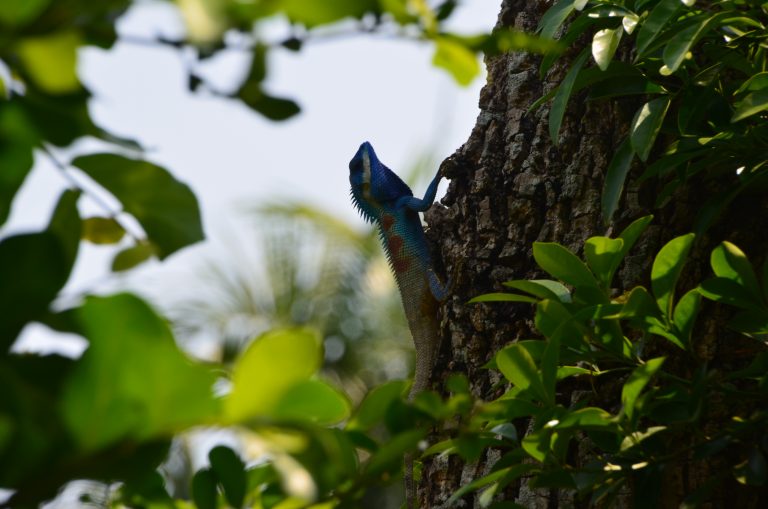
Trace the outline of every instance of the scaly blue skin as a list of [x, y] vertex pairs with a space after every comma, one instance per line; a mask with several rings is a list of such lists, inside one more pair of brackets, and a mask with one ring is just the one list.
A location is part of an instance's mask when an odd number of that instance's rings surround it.
[[437, 302], [444, 300], [447, 294], [447, 288], [441, 284], [434, 271], [422, 224], [418, 214], [427, 210], [433, 204], [441, 176], [439, 172], [430, 184], [423, 199], [416, 198], [409, 187], [393, 172], [379, 161], [370, 143], [364, 142], [350, 162], [350, 181], [353, 201], [367, 221], [377, 224], [384, 248], [398, 284], [405, 313], [416, 349], [416, 362], [414, 380], [410, 393], [410, 398], [425, 389], [437, 356], [439, 343], [438, 339]]

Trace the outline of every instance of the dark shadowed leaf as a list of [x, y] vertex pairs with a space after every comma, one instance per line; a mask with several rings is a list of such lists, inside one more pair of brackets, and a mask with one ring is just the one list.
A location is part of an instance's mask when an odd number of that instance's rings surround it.
[[192, 499], [198, 509], [217, 509], [217, 487], [216, 478], [211, 469], [201, 469], [193, 476], [191, 489], [192, 491]]
[[225, 446], [217, 446], [210, 450], [208, 455], [212, 471], [223, 489], [224, 495], [228, 503], [234, 508], [238, 508], [242, 507], [246, 493], [246, 483], [247, 481], [244, 462], [240, 458], [233, 450]]
[[696, 318], [700, 309], [701, 293], [695, 289], [686, 293], [679, 301], [675, 307], [673, 318], [673, 322], [680, 334], [680, 340], [686, 346], [690, 344], [690, 340]]
[[350, 421], [348, 425], [348, 429], [368, 430], [383, 421], [383, 416], [393, 401], [400, 399], [404, 395], [406, 387], [406, 383], [402, 381], [392, 381], [376, 387], [370, 391], [359, 405], [355, 414]]
[[589, 55], [586, 48], [574, 62], [557, 90], [551, 105], [549, 120], [549, 133], [553, 143], [557, 144], [559, 135], [559, 131], [565, 114], [566, 108], [577, 78], [581, 70]]
[[541, 35], [543, 37], [552, 39], [565, 20], [574, 9], [574, 0], [559, 0], [549, 9], [546, 12], [542, 17], [537, 28]]
[[603, 188], [601, 200], [603, 221], [609, 223], [618, 206], [625, 180], [635, 154], [629, 139], [625, 139], [618, 147], [608, 167]]
[[490, 294], [485, 294], [472, 298], [468, 303], [495, 302], [512, 302], [535, 303], [539, 300], [528, 296], [506, 293], [488, 293]]
[[124, 209], [138, 220], [157, 249], [157, 255], [162, 259], [182, 248], [204, 239], [198, 203], [196, 197], [187, 185], [177, 180], [164, 168], [145, 161], [128, 158], [120, 155], [103, 153], [78, 157], [72, 163], [113, 194], [123, 205]]
[[681, 7], [681, 2], [678, 0], [661, 0], [653, 9], [646, 20], [642, 23], [639, 31], [637, 35], [637, 42], [636, 44], [638, 56], [642, 56], [650, 46], [657, 36], [662, 33], [662, 29], [672, 18]]
[[516, 280], [503, 283], [506, 286], [524, 291], [542, 299], [549, 299], [558, 300], [562, 302], [571, 302], [571, 297], [570, 292], [561, 282], [550, 280]]
[[731, 119], [731, 122], [737, 122], [751, 116], [768, 109], [768, 88], [759, 90], [748, 95], [738, 103]]
[[11, 26], [21, 26], [31, 21], [45, 10], [52, 0], [26, 0], [22, 2], [9, 1], [7, 2], [0, 2], [0, 23]]
[[16, 193], [21, 186], [32, 167], [33, 161], [32, 147], [17, 142], [11, 143], [0, 141], [0, 175], [0, 227], [6, 221], [10, 212], [13, 199]]
[[542, 380], [541, 375], [533, 359], [527, 350], [522, 346], [518, 344], [514, 344], [502, 350], [496, 356], [496, 363], [499, 369], [506, 378], [517, 387], [523, 390], [529, 389], [542, 401], [548, 401], [549, 399]]

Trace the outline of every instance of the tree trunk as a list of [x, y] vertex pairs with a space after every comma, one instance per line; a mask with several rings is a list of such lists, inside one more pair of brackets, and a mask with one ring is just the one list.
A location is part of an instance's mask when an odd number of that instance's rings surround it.
[[[604, 224], [600, 215], [600, 196], [606, 169], [618, 144], [624, 139], [638, 103], [634, 100], [586, 101], [584, 95], [571, 98], [556, 146], [548, 134], [548, 105], [527, 113], [528, 106], [561, 82], [578, 50], [569, 50], [542, 79], [538, 74], [541, 57], [524, 53], [509, 53], [487, 59], [488, 81], [480, 96], [480, 114], [469, 140], [442, 164], [442, 172], [452, 181], [442, 207], [433, 207], [427, 215], [429, 235], [448, 272], [459, 266], [452, 296], [441, 308], [443, 342], [431, 385], [438, 389], [450, 373], [466, 373], [474, 396], [488, 401], [501, 395], [498, 372], [482, 368], [500, 348], [516, 340], [540, 337], [533, 329], [533, 307], [522, 304], [466, 304], [472, 296], [503, 290], [502, 281], [543, 277], [532, 257], [533, 241], [559, 242], [581, 255], [583, 242], [593, 235], [616, 235], [637, 217], [651, 213], [656, 217], [625, 261], [615, 284], [619, 293], [647, 280], [654, 254], [671, 237], [690, 232], [701, 201], [714, 184], [696, 183], [681, 188], [665, 208], [653, 209], [658, 184], [651, 182], [640, 187], [632, 181], [639, 174], [637, 166], [629, 177], [619, 210], [611, 224]], [[758, 237], [750, 233], [768, 231], [765, 199], [755, 197], [740, 201], [739, 209], [718, 222], [691, 255], [678, 291], [685, 291], [710, 273], [708, 262], [710, 249], [725, 238], [733, 241], [749, 254], [766, 253], [766, 236]], [[499, 454], [490, 448], [476, 464], [465, 464], [456, 456], [425, 459], [419, 493], [420, 507], [440, 507], [457, 488], [487, 473]], [[663, 507], [677, 507], [685, 493], [703, 484], [716, 466], [690, 463], [667, 469], [662, 483]], [[553, 490], [530, 490], [524, 481], [507, 489], [498, 499], [514, 501], [529, 509], [581, 506], [571, 493]], [[533, 32], [551, 3], [543, 0], [504, 0], [497, 25]], [[700, 335], [697, 352], [701, 360], [714, 361], [740, 341], [732, 334], [723, 334], [725, 315], [712, 312]], [[715, 498], [734, 507], [749, 507], [750, 492], [734, 482], [726, 482]], [[621, 383], [596, 389], [606, 401], [620, 402]], [[650, 346], [664, 355], [677, 355], [663, 344]], [[463, 507], [478, 506], [474, 496], [466, 496]], [[685, 376], [688, 365], [671, 357], [668, 362], [680, 362], [679, 372]], [[618, 501], [620, 507], [631, 507], [629, 494]], [[516, 423], [521, 436], [528, 423]]]

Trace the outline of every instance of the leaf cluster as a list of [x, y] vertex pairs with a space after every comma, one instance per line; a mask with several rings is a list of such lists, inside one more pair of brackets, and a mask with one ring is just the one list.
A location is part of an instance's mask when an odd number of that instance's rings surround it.
[[[629, 133], [617, 149], [607, 171], [603, 192], [602, 211], [604, 220], [608, 223], [617, 208], [625, 180], [634, 159], [646, 163], [653, 154], [659, 156], [641, 172], [640, 180], [659, 179], [664, 184], [656, 205], [666, 202], [677, 187], [696, 176], [707, 178], [728, 177], [728, 186], [703, 207], [696, 230], [699, 234], [708, 226], [714, 215], [747, 188], [760, 185], [765, 176], [768, 124], [768, 31], [768, 10], [763, 2], [734, 0], [730, 1], [632, 0], [603, 1], [559, 0], [542, 18], [539, 28], [540, 35], [552, 37], [560, 33], [560, 42], [570, 45], [584, 36], [592, 41], [574, 61], [560, 86], [539, 100], [538, 105], [552, 98], [549, 116], [550, 135], [557, 141], [567, 104], [574, 93], [585, 89], [589, 101], [634, 96], [642, 101], [629, 128]], [[540, 70], [543, 76], [555, 61], [555, 55], [544, 57]], [[629, 58], [615, 58], [620, 47]]]
[[[686, 457], [698, 462], [720, 461], [729, 464], [731, 478], [746, 485], [764, 485], [768, 480], [766, 436], [768, 389], [765, 342], [768, 323], [768, 263], [763, 265], [760, 278], [741, 249], [725, 241], [711, 252], [712, 276], [681, 295], [677, 284], [695, 239], [694, 233], [678, 237], [665, 244], [653, 260], [649, 288], [638, 286], [622, 295], [614, 295], [610, 287], [617, 268], [652, 218], [648, 216], [631, 223], [617, 238], [593, 237], [584, 243], [584, 260], [557, 243], [534, 243], [535, 262], [554, 279], [505, 282], [515, 293], [490, 294], [474, 298], [474, 302], [519, 302], [535, 304], [535, 323], [544, 340], [519, 340], [498, 352], [490, 366], [500, 371], [512, 386], [500, 398], [482, 405], [475, 415], [475, 433], [488, 432], [503, 442], [501, 458], [488, 474], [455, 493], [456, 499], [473, 490], [485, 488], [480, 505], [489, 506], [495, 493], [524, 476], [531, 487], [567, 488], [590, 505], [610, 504], [628, 486], [633, 486], [635, 507], [654, 507], [660, 496], [662, 472]], [[705, 318], [701, 313], [703, 299], [724, 304], [735, 311], [727, 329], [752, 340], [753, 362], [728, 373], [710, 367], [698, 354]], [[703, 486], [688, 493], [686, 504], [695, 506], [706, 501], [709, 493]], [[652, 353], [666, 350], [657, 342], [664, 341], [683, 356], [673, 355], [676, 366], [667, 366], [672, 360]], [[531, 418], [532, 426], [522, 439], [518, 438], [515, 418]], [[597, 388], [621, 384], [620, 400], [611, 400]], [[579, 397], [564, 402], [559, 387], [580, 388]], [[709, 486], [729, 481], [727, 468]], [[712, 403], [728, 399], [727, 412]], [[717, 426], [703, 426], [715, 419]]]

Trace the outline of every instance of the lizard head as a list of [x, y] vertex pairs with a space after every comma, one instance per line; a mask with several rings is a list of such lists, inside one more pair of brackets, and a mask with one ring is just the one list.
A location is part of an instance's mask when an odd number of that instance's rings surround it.
[[382, 209], [387, 205], [391, 205], [403, 196], [413, 196], [410, 188], [392, 171], [379, 161], [370, 143], [364, 142], [360, 146], [356, 154], [349, 163], [352, 200], [367, 221], [374, 222], [380, 217]]

